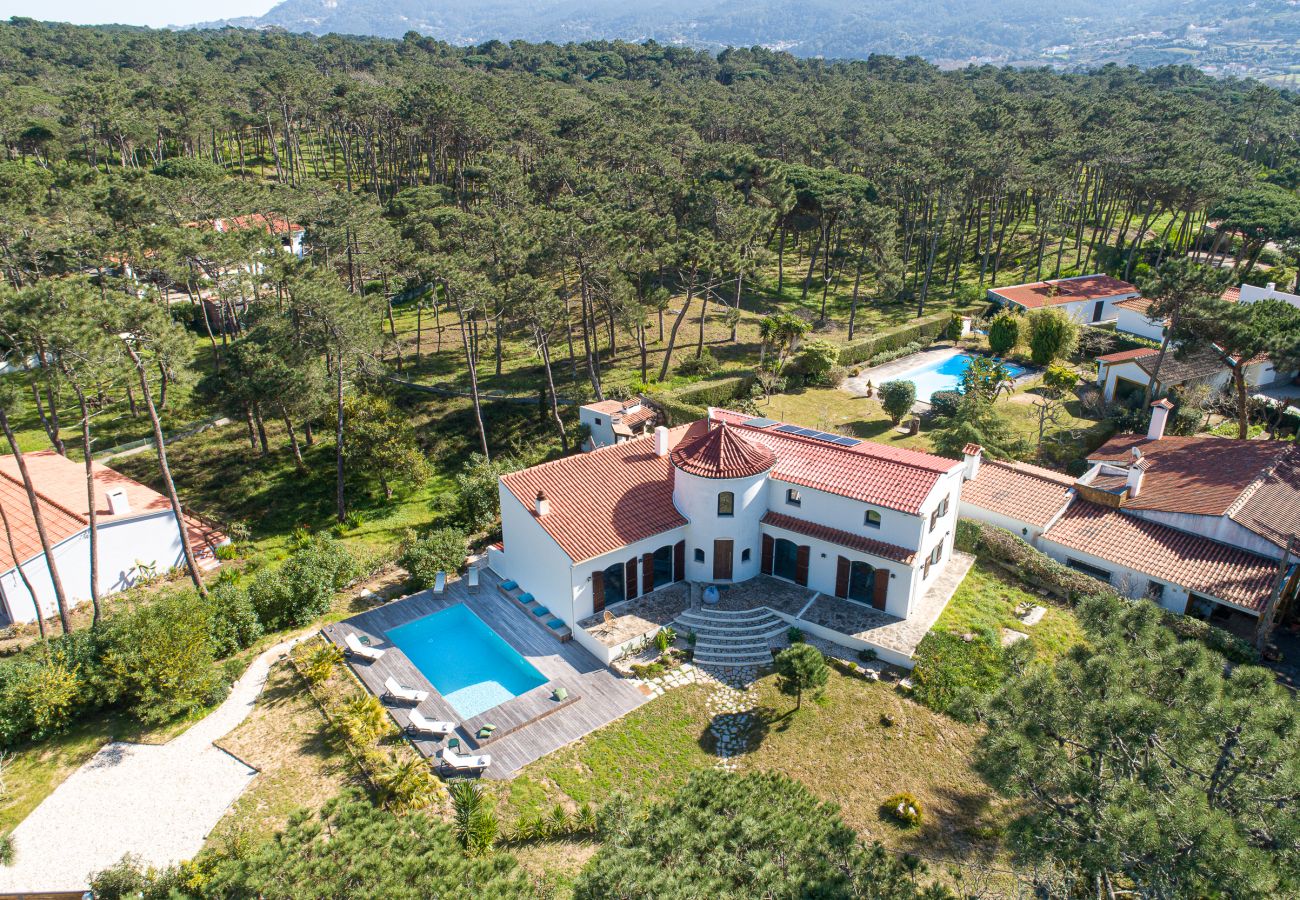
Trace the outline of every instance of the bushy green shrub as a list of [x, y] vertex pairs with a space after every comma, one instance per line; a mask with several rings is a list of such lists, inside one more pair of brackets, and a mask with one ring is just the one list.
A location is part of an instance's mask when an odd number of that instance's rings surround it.
[[172, 866], [159, 870], [145, 863], [137, 857], [128, 854], [112, 866], [95, 874], [89, 885], [93, 896], [98, 900], [165, 900], [172, 896], [184, 896], [181, 892], [185, 885], [181, 868]]
[[995, 355], [1003, 356], [1010, 352], [1018, 343], [1020, 339], [1020, 317], [1008, 310], [1004, 310], [996, 315], [990, 322], [988, 329], [988, 337], [990, 349]]
[[912, 675], [915, 699], [934, 710], [948, 714], [960, 721], [974, 721], [981, 705], [1002, 683], [1012, 665], [1011, 652], [1025, 653], [1030, 651], [1003, 649], [994, 634], [976, 634], [968, 641], [957, 635], [941, 631], [931, 631], [922, 640], [915, 653], [915, 665]]
[[263, 634], [263, 628], [247, 592], [232, 581], [216, 584], [210, 591], [207, 602], [210, 616], [209, 630], [212, 640], [214, 654], [218, 658], [224, 658], [250, 646]]
[[821, 339], [814, 339], [803, 344], [796, 359], [796, 367], [810, 383], [823, 383], [829, 373], [838, 363], [838, 349], [834, 343]]
[[881, 810], [888, 818], [905, 827], [915, 827], [921, 824], [923, 817], [923, 809], [919, 800], [909, 792], [901, 792], [886, 799], [882, 804]]
[[916, 388], [914, 382], [895, 380], [883, 383], [879, 386], [878, 393], [882, 407], [889, 417], [896, 426], [911, 409], [916, 399]]
[[705, 376], [713, 374], [718, 371], [719, 364], [710, 350], [706, 347], [697, 355], [688, 356], [677, 364], [676, 371], [678, 375], [689, 377]]
[[359, 567], [351, 553], [333, 537], [317, 534], [292, 553], [289, 558], [279, 569], [260, 572], [250, 588], [249, 595], [258, 618], [266, 629], [273, 630], [302, 625], [323, 614], [329, 607], [335, 594], [359, 575]]
[[1030, 311], [1026, 318], [1029, 330], [1029, 340], [1032, 361], [1037, 365], [1044, 366], [1069, 356], [1077, 346], [1079, 326], [1070, 316], [1057, 307], [1044, 307]]
[[899, 328], [883, 331], [863, 340], [839, 346], [839, 363], [848, 366], [870, 360], [874, 361], [879, 359], [879, 355], [915, 343], [929, 343], [943, 333], [951, 321], [951, 313], [939, 313]]
[[[115, 699], [111, 687], [103, 677], [99, 661], [102, 632], [86, 630], [52, 638], [0, 662], [0, 745], [11, 746], [29, 738], [40, 738], [61, 731], [82, 715], [111, 703]], [[75, 693], [68, 692], [75, 685]]]
[[932, 341], [928, 340], [912, 342], [902, 346], [882, 351], [873, 355], [867, 362], [869, 366], [877, 366], [918, 352], [929, 347]]
[[935, 392], [930, 397], [931, 410], [938, 416], [948, 417], [956, 414], [962, 397], [961, 393], [957, 391], [944, 390]]
[[418, 590], [433, 587], [438, 572], [455, 573], [465, 564], [467, 541], [464, 533], [458, 529], [448, 527], [433, 530], [419, 537], [412, 537], [403, 543], [398, 563], [410, 573], [412, 583]]

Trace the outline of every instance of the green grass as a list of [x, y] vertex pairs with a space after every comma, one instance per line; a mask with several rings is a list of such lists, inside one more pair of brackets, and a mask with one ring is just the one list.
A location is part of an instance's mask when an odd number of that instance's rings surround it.
[[[1083, 640], [1083, 631], [1073, 611], [1052, 597], [1043, 597], [1029, 590], [1005, 570], [990, 561], [977, 560], [935, 625], [935, 629], [958, 634], [991, 631], [996, 637], [1005, 628], [1027, 633], [1040, 659], [1054, 659]], [[1044, 606], [1046, 613], [1037, 625], [1026, 627], [1015, 615], [1016, 606], [1024, 602]]]

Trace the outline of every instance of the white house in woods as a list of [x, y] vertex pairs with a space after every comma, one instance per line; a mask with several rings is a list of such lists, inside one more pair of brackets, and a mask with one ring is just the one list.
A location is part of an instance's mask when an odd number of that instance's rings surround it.
[[[680, 581], [734, 584], [765, 574], [906, 621], [951, 558], [964, 462], [721, 410], [711, 410], [707, 418], [554, 461], [503, 476], [500, 481], [503, 542], [488, 553], [492, 569], [534, 595], [569, 626], [622, 600], [641, 596]], [[581, 628], [573, 630], [585, 646], [593, 639]], [[588, 647], [605, 659], [602, 648]]]
[[658, 412], [642, 398], [636, 397], [628, 400], [605, 400], [584, 405], [579, 408], [579, 423], [588, 427], [589, 437], [581, 449], [588, 451], [624, 442], [638, 436], [648, 434], [659, 422]]
[[220, 233], [226, 233], [249, 230], [262, 230], [278, 238], [284, 251], [300, 258], [304, 255], [303, 240], [306, 231], [301, 225], [277, 216], [254, 213], [253, 214], [186, 223], [186, 227], [201, 228], [209, 228]]
[[1055, 560], [1108, 583], [1128, 596], [1149, 598], [1169, 610], [1205, 619], [1248, 635], [1280, 583], [1281, 608], [1295, 616], [1295, 597], [1300, 588], [1300, 560], [1284, 548], [1300, 531], [1300, 448], [1291, 442], [1234, 440], [1225, 438], [1165, 436], [1164, 427], [1172, 404], [1162, 399], [1154, 404], [1149, 433], [1117, 435], [1088, 456], [1089, 470], [1077, 480], [1024, 464], [980, 460], [979, 447], [967, 447], [972, 477], [962, 489], [961, 515], [1011, 530]]
[[[1280, 300], [1300, 309], [1300, 295], [1278, 290], [1275, 283], [1270, 282], [1266, 286], [1262, 287], [1246, 284], [1242, 284], [1236, 291], [1236, 299], [1242, 303], [1251, 303], [1267, 299]], [[1229, 296], [1225, 294], [1225, 300]]]
[[[1118, 331], [1157, 341], [1162, 341], [1168, 320], [1158, 320], [1150, 314], [1151, 300], [1139, 296], [1124, 300], [1116, 304], [1118, 315], [1116, 327]], [[1279, 291], [1273, 282], [1262, 288], [1247, 284], [1227, 289], [1221, 298], [1230, 302], [1251, 303], [1267, 299], [1281, 300], [1293, 306], [1300, 307], [1300, 295]]]
[[[1173, 349], [1168, 350], [1157, 371], [1158, 349], [1143, 347], [1097, 357], [1098, 371], [1097, 381], [1107, 402], [1143, 395], [1153, 373], [1157, 375], [1152, 396], [1162, 396], [1175, 387], [1204, 384], [1215, 390], [1227, 389], [1232, 379], [1232, 366], [1224, 355], [1212, 347], [1203, 348], [1188, 354], [1182, 359]], [[1264, 387], [1286, 379], [1287, 375], [1277, 372], [1268, 356], [1260, 356], [1246, 365], [1246, 383], [1252, 389]]]
[[1081, 324], [1114, 321], [1119, 315], [1118, 304], [1125, 300], [1139, 297], [1140, 293], [1134, 285], [1108, 275], [1093, 274], [989, 289], [987, 295], [989, 300], [1009, 309], [1025, 311], [1046, 307], [1058, 308]]
[[[170, 503], [165, 496], [96, 462], [94, 468], [99, 558], [99, 588], [102, 596], [130, 587], [140, 576], [151, 571], [160, 574], [184, 562], [179, 533]], [[54, 550], [56, 567], [70, 604], [90, 600], [89, 514], [84, 464], [49, 450], [24, 455], [41, 511], [41, 517]], [[31, 582], [44, 616], [57, 613], [52, 583], [25, 488], [13, 455], [0, 456], [0, 499], [9, 527], [8, 538], [0, 533], [0, 600], [3, 604], [3, 618], [9, 622], [30, 622], [36, 619], [36, 605], [21, 575]], [[185, 525], [200, 568], [216, 567], [215, 547], [228, 542], [228, 538], [196, 518], [186, 514]]]

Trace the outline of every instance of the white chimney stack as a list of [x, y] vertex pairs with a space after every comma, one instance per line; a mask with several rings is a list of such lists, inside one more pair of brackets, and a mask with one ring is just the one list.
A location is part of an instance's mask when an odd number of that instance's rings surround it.
[[1268, 282], [1266, 288], [1267, 292], [1271, 295], [1276, 293], [1276, 282]]
[[1160, 441], [1164, 436], [1168, 416], [1174, 406], [1166, 397], [1152, 403], [1152, 412], [1147, 436], [1150, 441]]
[[535, 499], [535, 512], [538, 517], [545, 517], [549, 512], [550, 506], [550, 502], [541, 489], [539, 489]]
[[654, 433], [654, 451], [656, 456], [662, 457], [667, 456], [669, 451], [668, 444], [668, 427], [661, 425], [655, 428]]
[[1150, 464], [1149, 458], [1143, 458], [1138, 460], [1129, 467], [1126, 479], [1127, 493], [1128, 500], [1138, 497], [1141, 491], [1144, 474]]
[[113, 489], [106, 494], [109, 505], [110, 514], [116, 516], [130, 514], [130, 505], [125, 490], [121, 489]]
[[964, 480], [973, 480], [977, 477], [982, 457], [982, 447], [974, 443], [968, 443], [963, 450], [963, 459], [965, 467], [964, 476]]

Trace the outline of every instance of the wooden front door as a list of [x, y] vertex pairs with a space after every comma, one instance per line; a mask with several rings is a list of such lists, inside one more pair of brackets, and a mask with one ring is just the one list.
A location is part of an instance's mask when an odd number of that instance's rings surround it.
[[881, 568], [877, 568], [874, 573], [874, 577], [872, 603], [873, 607], [878, 610], [885, 610], [887, 605], [887, 597], [890, 574], [888, 570]]
[[603, 571], [596, 571], [591, 574], [592, 585], [593, 613], [599, 613], [603, 611], [605, 607], [604, 574]]
[[733, 576], [733, 541], [729, 539], [715, 539], [713, 551], [713, 580], [731, 580]]

